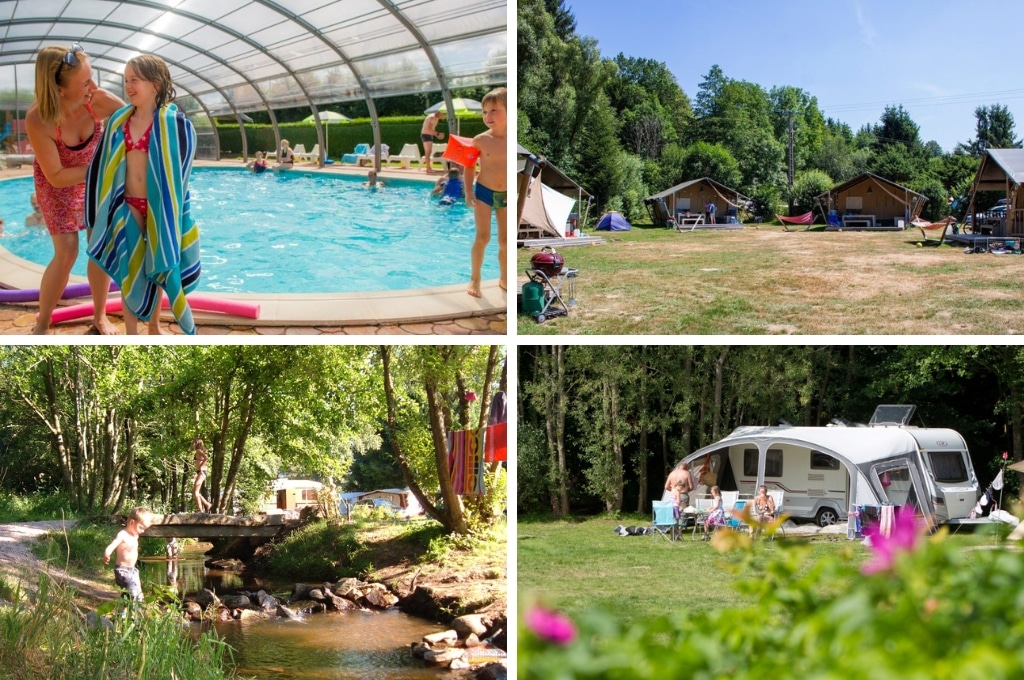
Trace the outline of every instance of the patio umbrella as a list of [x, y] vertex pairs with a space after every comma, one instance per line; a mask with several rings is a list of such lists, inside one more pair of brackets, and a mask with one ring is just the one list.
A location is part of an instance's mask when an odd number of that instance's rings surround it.
[[[464, 111], [473, 111], [482, 112], [482, 104], [478, 101], [470, 99], [460, 98], [453, 98], [453, 108], [455, 112]], [[424, 111], [425, 114], [430, 114], [440, 110], [444, 110], [446, 106], [444, 100], [433, 105]]]
[[[331, 122], [337, 123], [350, 121], [350, 119], [342, 114], [332, 111], [319, 111], [317, 115], [321, 123], [328, 127]], [[325, 156], [328, 156], [329, 146], [325, 129]], [[302, 122], [313, 123], [314, 121], [314, 117], [312, 114], [306, 117]]]
[[[474, 111], [483, 112], [483, 104], [475, 99], [464, 99], [461, 97], [454, 97], [452, 100], [452, 106], [457, 113], [461, 111]], [[441, 111], [447, 111], [447, 104], [442, 100], [433, 105], [423, 113], [428, 115]], [[459, 119], [457, 116], [455, 123], [456, 135], [459, 131]]]

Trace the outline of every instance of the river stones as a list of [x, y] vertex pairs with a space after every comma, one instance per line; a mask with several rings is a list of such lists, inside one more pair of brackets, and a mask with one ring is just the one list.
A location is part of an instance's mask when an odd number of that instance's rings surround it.
[[186, 618], [193, 621], [202, 621], [203, 610], [197, 602], [191, 601], [184, 601], [184, 607]]
[[285, 618], [296, 621], [301, 621], [301, 617], [287, 607], [283, 605], [278, 605], [277, 609], [277, 613], [279, 617]]
[[478, 637], [484, 635], [488, 629], [483, 620], [483, 616], [476, 614], [470, 614], [458, 617], [451, 622], [451, 626], [458, 634], [460, 639], [465, 639], [471, 634], [476, 634]]
[[436, 645], [441, 643], [454, 644], [458, 639], [458, 633], [454, 630], [448, 630], [423, 636], [423, 641], [430, 645]]
[[210, 589], [202, 588], [188, 598], [196, 602], [201, 608], [205, 609], [213, 605], [220, 605], [220, 600]]
[[354, 598], [351, 596], [354, 592], [359, 590], [361, 583], [358, 579], [352, 578], [346, 578], [333, 585], [331, 589], [336, 596], [354, 599], [358, 599], [359, 595]]
[[276, 610], [279, 604], [277, 599], [273, 596], [268, 594], [263, 591], [259, 591], [256, 596], [256, 601], [258, 606], [265, 611], [271, 612]]
[[448, 648], [440, 650], [429, 650], [424, 654], [424, 659], [428, 664], [442, 666], [449, 666], [455, 659], [461, 659], [465, 657], [465, 651], [457, 648]]
[[244, 595], [234, 595], [230, 596], [225, 596], [222, 600], [223, 605], [231, 609], [247, 609], [251, 607], [251, 602], [250, 598]]
[[319, 588], [313, 588], [307, 593], [306, 597], [315, 601], [322, 602], [325, 598], [324, 592]]
[[294, 602], [300, 600], [309, 599], [309, 592], [314, 589], [307, 584], [299, 583], [295, 583], [290, 600]]

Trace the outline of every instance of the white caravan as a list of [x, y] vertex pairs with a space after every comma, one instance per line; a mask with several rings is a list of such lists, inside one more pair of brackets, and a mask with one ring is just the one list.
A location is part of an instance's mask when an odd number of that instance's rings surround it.
[[979, 496], [979, 486], [963, 436], [951, 429], [907, 426], [915, 407], [909, 405], [879, 405], [869, 425], [814, 427], [778, 426], [738, 428], [724, 439], [683, 458], [697, 485], [696, 494], [707, 493], [711, 485], [718, 484], [723, 491], [738, 491], [741, 497], [752, 497], [759, 485], [784, 491], [784, 511], [794, 518], [814, 520], [820, 527], [846, 519], [850, 506], [909, 505], [936, 524], [954, 522], [968, 517]]

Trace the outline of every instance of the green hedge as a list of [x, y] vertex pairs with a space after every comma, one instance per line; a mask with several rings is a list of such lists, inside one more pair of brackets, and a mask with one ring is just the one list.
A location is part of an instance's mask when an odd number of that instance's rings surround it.
[[[327, 146], [330, 158], [339, 159], [343, 153], [351, 153], [358, 143], [373, 144], [372, 128], [368, 117], [344, 123], [332, 123], [324, 127], [328, 140]], [[424, 117], [403, 116], [379, 119], [382, 143], [388, 144], [392, 153], [398, 153], [405, 143], [418, 143]], [[316, 130], [313, 123], [294, 123], [283, 123], [279, 125], [283, 138], [288, 139], [293, 148], [301, 143], [309, 152], [317, 142]], [[258, 150], [271, 151], [276, 147], [272, 125], [250, 124], [245, 126], [250, 157]], [[218, 124], [222, 157], [240, 156], [242, 152], [241, 138], [238, 124]], [[461, 137], [473, 137], [486, 129], [480, 115], [459, 116]], [[444, 132], [446, 141], [449, 132], [447, 122], [442, 120], [437, 129]]]

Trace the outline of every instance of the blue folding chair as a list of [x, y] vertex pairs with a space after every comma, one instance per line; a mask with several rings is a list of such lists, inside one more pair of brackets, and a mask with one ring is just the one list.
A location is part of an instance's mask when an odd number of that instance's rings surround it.
[[666, 540], [671, 541], [676, 540], [678, 524], [675, 514], [675, 504], [671, 501], [652, 501], [653, 512], [652, 515], [652, 534], [656, 540], [660, 537]]

